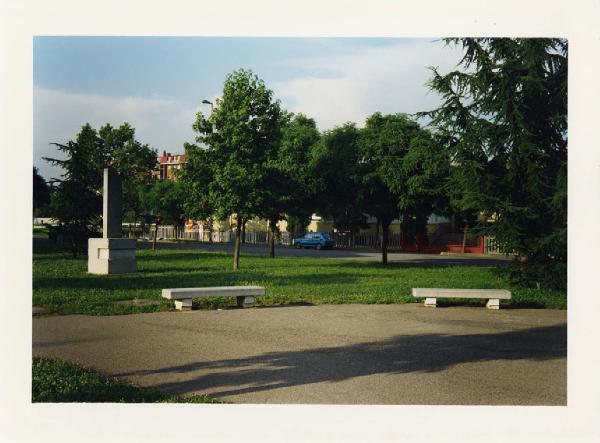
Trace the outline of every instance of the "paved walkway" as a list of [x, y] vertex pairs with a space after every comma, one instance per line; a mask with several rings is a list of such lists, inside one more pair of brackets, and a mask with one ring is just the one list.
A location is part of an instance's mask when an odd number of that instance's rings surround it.
[[86, 316], [38, 317], [33, 319], [33, 355], [59, 358], [93, 367], [105, 373], [177, 394], [205, 393], [217, 398], [239, 403], [401, 404], [566, 405], [566, 311], [513, 309], [494, 311], [474, 307], [430, 308], [411, 304], [407, 305], [338, 305], [271, 307], [214, 311], [169, 312], [103, 317]]

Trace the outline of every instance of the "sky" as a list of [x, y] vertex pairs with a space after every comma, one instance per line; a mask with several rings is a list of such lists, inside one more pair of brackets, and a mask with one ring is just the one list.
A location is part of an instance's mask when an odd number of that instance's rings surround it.
[[75, 138], [81, 127], [87, 122], [97, 129], [106, 123], [116, 126], [128, 121], [136, 130], [136, 138], [161, 152], [183, 153], [183, 143], [195, 141], [192, 127], [197, 111], [210, 112], [210, 106], [202, 103], [204, 99], [212, 101], [219, 97], [227, 74], [238, 68], [250, 69], [261, 78], [287, 111], [303, 113], [315, 119], [320, 130], [327, 130], [350, 121], [362, 127], [367, 116], [375, 112], [390, 113], [409, 113], [436, 108], [441, 98], [425, 86], [432, 73], [427, 67], [436, 66], [443, 72], [454, 69], [462, 53], [436, 39], [359, 38], [253, 38], [199, 37], [56, 37], [34, 37], [33, 48], [33, 161], [46, 179], [60, 176], [61, 171], [41, 158], [62, 156], [51, 143], [64, 143]]

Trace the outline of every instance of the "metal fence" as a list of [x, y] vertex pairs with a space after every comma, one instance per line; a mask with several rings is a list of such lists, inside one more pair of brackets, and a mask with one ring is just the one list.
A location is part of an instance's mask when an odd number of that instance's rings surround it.
[[[329, 233], [335, 242], [337, 247], [344, 248], [364, 248], [375, 249], [380, 247], [384, 237], [380, 234], [354, 234], [354, 235], [343, 233]], [[400, 248], [401, 242], [401, 234], [390, 233], [388, 237], [388, 248], [392, 249], [396, 248]]]
[[506, 253], [502, 251], [501, 246], [501, 244], [494, 238], [496, 237], [486, 237], [488, 236], [484, 237], [484, 253], [487, 254], [495, 254], [512, 255], [516, 254], [514, 252], [510, 253]]
[[[186, 231], [183, 227], [167, 226], [158, 226], [156, 234], [157, 239], [164, 240], [180, 240], [204, 242], [221, 242], [226, 243], [233, 242], [236, 234], [232, 231], [214, 231], [210, 232], [206, 231]], [[267, 232], [246, 231], [244, 235], [244, 242], [247, 244], [267, 244]], [[147, 226], [138, 230], [134, 230], [123, 233], [127, 236], [134, 238], [141, 238], [151, 240], [154, 238], [156, 228], [153, 226]]]

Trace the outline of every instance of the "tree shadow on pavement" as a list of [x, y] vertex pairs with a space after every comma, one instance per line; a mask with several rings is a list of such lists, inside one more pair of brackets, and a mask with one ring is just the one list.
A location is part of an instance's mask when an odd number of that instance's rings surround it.
[[419, 372], [431, 373], [443, 370], [458, 364], [503, 360], [529, 360], [540, 361], [567, 357], [567, 326], [564, 324], [516, 331], [488, 334], [453, 335], [429, 334], [399, 336], [383, 341], [296, 351], [274, 352], [244, 358], [215, 361], [200, 361], [188, 364], [157, 369], [114, 374], [118, 376], [146, 376], [156, 374], [189, 374], [188, 379], [180, 381], [166, 382], [153, 387], [175, 394], [185, 394], [209, 391], [212, 397], [228, 396], [324, 382], [336, 382], [352, 378], [380, 374], [395, 374]]

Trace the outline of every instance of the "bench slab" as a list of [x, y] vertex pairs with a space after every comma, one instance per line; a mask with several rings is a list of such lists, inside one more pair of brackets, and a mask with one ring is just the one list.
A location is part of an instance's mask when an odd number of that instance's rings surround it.
[[511, 299], [511, 291], [495, 289], [460, 289], [438, 288], [412, 288], [412, 296], [419, 298], [425, 298], [424, 305], [430, 307], [436, 307], [437, 303], [436, 298], [481, 298], [488, 299], [486, 306], [489, 309], [499, 309], [500, 306], [499, 299]]
[[190, 288], [180, 288], [162, 289], [162, 297], [169, 299], [184, 299], [202, 297], [227, 296], [258, 296], [265, 295], [265, 288], [257, 286], [226, 286], [222, 287], [212, 287]]
[[438, 288], [412, 288], [412, 295], [415, 297], [458, 298], [484, 298], [507, 299], [511, 299], [511, 294], [509, 290], [491, 289], [460, 289]]
[[235, 296], [237, 299], [237, 305], [241, 307], [247, 307], [253, 305], [255, 301], [255, 296], [261, 296], [266, 294], [265, 287], [253, 286], [229, 286], [227, 287], [213, 287], [191, 288], [171, 288], [162, 290], [162, 297], [168, 299], [175, 300], [175, 306], [177, 310], [190, 310], [192, 307], [192, 299], [202, 297], [212, 297]]

